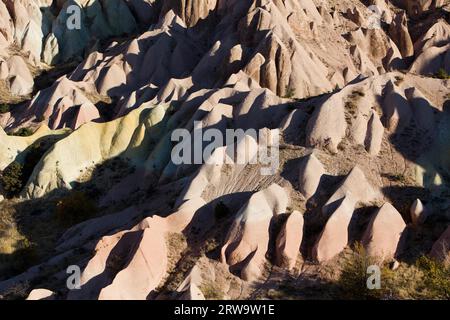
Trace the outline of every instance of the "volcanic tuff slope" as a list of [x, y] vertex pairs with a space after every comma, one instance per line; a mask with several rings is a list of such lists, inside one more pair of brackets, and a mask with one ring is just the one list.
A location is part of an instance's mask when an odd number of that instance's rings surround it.
[[[0, 0], [0, 14], [0, 170], [5, 174], [15, 161], [25, 167], [33, 159], [31, 170], [23, 170], [21, 189], [12, 200], [5, 189], [0, 190], [0, 232], [0, 241], [7, 238], [9, 246], [0, 246], [0, 294], [6, 298], [53, 299], [227, 299], [264, 297], [278, 282], [322, 272], [322, 266], [335, 263], [349, 247], [360, 241], [369, 255], [406, 262], [428, 253], [443, 261], [448, 255], [450, 156], [450, 7], [445, 1], [325, 0], [61, 0]], [[201, 124], [202, 128], [261, 130], [263, 139], [273, 143], [273, 136], [280, 134], [279, 165], [270, 175], [265, 175], [261, 164], [227, 162], [223, 164], [177, 165], [171, 160], [173, 129], [182, 128], [192, 131]], [[249, 160], [257, 154], [257, 141], [249, 134], [241, 141], [214, 150], [214, 160], [235, 154]], [[68, 291], [65, 269], [70, 265], [80, 265], [82, 290]], [[73, 31], [66, 28], [69, 6], [76, 6], [81, 11], [81, 28]], [[25, 137], [8, 135], [26, 127], [37, 132]], [[89, 214], [74, 219], [71, 207]]]

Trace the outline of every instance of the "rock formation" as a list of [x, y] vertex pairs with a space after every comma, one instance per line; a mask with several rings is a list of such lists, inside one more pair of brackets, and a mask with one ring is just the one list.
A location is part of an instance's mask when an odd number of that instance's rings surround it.
[[400, 242], [401, 236], [406, 226], [399, 212], [391, 205], [388, 203], [379, 209], [371, 220], [363, 237], [363, 243], [369, 255], [380, 258], [387, 259], [395, 257], [401, 250]]

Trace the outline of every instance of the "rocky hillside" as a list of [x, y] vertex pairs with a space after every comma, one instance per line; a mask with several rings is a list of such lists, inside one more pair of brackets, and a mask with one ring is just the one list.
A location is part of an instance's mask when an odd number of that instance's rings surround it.
[[[450, 5], [448, 1], [316, 0], [0, 0], [0, 296], [6, 299], [167, 299], [343, 298], [350, 293], [342, 276], [355, 252], [377, 262], [391, 279], [409, 287], [390, 292], [389, 298], [447, 298], [445, 289], [420, 284], [428, 275], [423, 260], [449, 272], [450, 222]], [[230, 131], [243, 133], [242, 139], [232, 139], [221, 145], [207, 146], [213, 138], [196, 135], [203, 129], [225, 138]], [[184, 163], [176, 162], [174, 133], [188, 134], [190, 144], [183, 152]], [[67, 286], [68, 270], [80, 270], [80, 288], [73, 290]], [[210, 157], [198, 160], [206, 151]]]

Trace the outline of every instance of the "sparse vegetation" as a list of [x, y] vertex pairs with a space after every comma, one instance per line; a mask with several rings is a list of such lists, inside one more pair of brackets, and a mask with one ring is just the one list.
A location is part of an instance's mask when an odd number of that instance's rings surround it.
[[33, 130], [29, 128], [21, 128], [10, 135], [14, 136], [18, 136], [25, 137], [33, 135]]
[[4, 114], [9, 112], [10, 110], [10, 106], [7, 104], [2, 103], [1, 105], [0, 103], [0, 114]]
[[423, 272], [424, 276], [422, 285], [425, 290], [426, 294], [426, 298], [433, 299], [437, 299], [450, 300], [450, 265], [445, 265], [444, 263], [436, 261], [427, 257], [421, 257], [417, 263], [418, 268]]
[[28, 293], [30, 289], [30, 284], [27, 282], [23, 283], [19, 282], [10, 288], [5, 292], [3, 292], [3, 297], [9, 297], [7, 298], [13, 300], [20, 299], [25, 299], [28, 295]]
[[46, 119], [44, 115], [38, 115], [40, 116], [36, 116], [35, 122], [39, 123], [45, 121]]
[[293, 278], [289, 278], [287, 279], [281, 283], [279, 285], [276, 289], [269, 289], [267, 292], [267, 296], [269, 299], [278, 300], [294, 300], [299, 298], [302, 293], [302, 291], [298, 289]]
[[224, 298], [224, 292], [223, 292], [221, 287], [216, 284], [215, 282], [209, 281], [205, 281], [199, 288], [202, 293], [207, 300], [223, 300]]
[[[345, 257], [342, 264], [341, 274], [337, 283], [338, 287], [338, 298], [353, 299], [409, 299], [446, 300], [450, 299], [450, 266], [449, 266], [425, 256], [420, 257], [416, 263], [411, 264], [401, 263], [398, 269], [392, 271], [386, 262], [383, 262], [379, 259], [368, 256], [362, 246], [359, 244], [355, 246], [354, 251]], [[380, 266], [381, 274], [381, 289], [377, 290], [371, 290], [367, 289], [366, 282], [368, 278], [367, 269], [371, 265], [376, 265]]]
[[361, 90], [354, 90], [351, 95], [350, 97], [354, 99], [358, 97], [364, 97], [365, 95], [365, 93]]
[[5, 201], [0, 204], [0, 280], [4, 275], [21, 271], [35, 261], [37, 256], [36, 247], [22, 232], [16, 221], [16, 213], [11, 203]]
[[396, 76], [395, 79], [395, 85], [398, 86], [399, 86], [404, 82], [404, 78], [400, 76]]
[[[348, 299], [378, 299], [386, 294], [386, 287], [383, 286], [381, 290], [371, 290], [367, 288], [367, 277], [368, 279], [367, 270], [370, 265], [379, 265], [380, 261], [376, 258], [368, 256], [364, 248], [361, 244], [357, 243], [353, 251], [343, 257], [342, 268], [340, 276], [337, 285], [343, 298]], [[382, 268], [382, 279], [386, 280], [388, 274], [386, 268]]]
[[347, 101], [345, 105], [346, 112], [345, 117], [348, 124], [351, 125], [352, 119], [355, 119], [356, 117], [358, 108], [354, 101]]
[[18, 229], [15, 220], [15, 211], [6, 203], [2, 203], [0, 206], [0, 226], [1, 234], [2, 238], [0, 242], [0, 255], [5, 254], [10, 254], [14, 252], [17, 247], [21, 247], [17, 244], [26, 240], [21, 234]]
[[336, 83], [334, 90], [334, 92], [337, 92], [341, 90], [340, 86], [337, 84]]
[[358, 111], [358, 107], [357, 102], [360, 99], [365, 96], [365, 93], [359, 90], [354, 90], [349, 97], [345, 104], [345, 112], [346, 110], [345, 116], [347, 124], [350, 125], [352, 124], [352, 119], [356, 119]]
[[444, 68], [440, 68], [436, 74], [435, 75], [436, 78], [445, 80], [450, 79], [450, 76]]
[[391, 175], [389, 177], [390, 180], [401, 183], [405, 183], [406, 181], [407, 180], [405, 175], [401, 173], [397, 174]]
[[3, 189], [7, 197], [13, 197], [21, 191], [23, 187], [23, 166], [19, 163], [15, 161], [7, 167], [3, 171], [0, 176], [0, 181]]
[[184, 273], [177, 270], [177, 262], [181, 259], [183, 254], [186, 249], [187, 245], [186, 239], [184, 235], [179, 233], [169, 233], [166, 237], [166, 243], [168, 250], [168, 257], [167, 274], [166, 278], [164, 282], [156, 291], [160, 291], [164, 289], [164, 288], [170, 291], [175, 291], [178, 285], [183, 281]]
[[220, 248], [220, 243], [215, 239], [210, 239], [206, 241], [203, 248], [202, 249], [202, 253], [205, 254], [211, 253], [214, 252]]
[[35, 167], [45, 153], [51, 145], [47, 143], [43, 142], [37, 142], [29, 147], [26, 154], [25, 158], [22, 164], [16, 161], [12, 163], [1, 173], [0, 178], [0, 183], [6, 193], [7, 197], [11, 198], [17, 196], [22, 190], [24, 186], [25, 186]]
[[287, 86], [286, 89], [284, 96], [284, 98], [291, 99], [295, 97], [295, 89], [289, 86]]
[[346, 150], [347, 141], [346, 140], [342, 140], [338, 145], [337, 148], [340, 152], [341, 150], [341, 152]]

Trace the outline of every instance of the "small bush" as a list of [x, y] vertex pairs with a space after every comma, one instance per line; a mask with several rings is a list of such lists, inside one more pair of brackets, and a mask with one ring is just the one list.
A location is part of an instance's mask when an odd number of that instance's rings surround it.
[[[418, 259], [415, 263], [410, 265], [402, 263], [397, 270], [392, 270], [384, 263], [367, 255], [362, 245], [358, 244], [353, 252], [344, 258], [340, 277], [337, 283], [339, 291], [338, 298], [353, 299], [403, 299], [450, 300], [450, 266], [444, 264], [424, 256]], [[377, 290], [369, 290], [365, 284], [368, 278], [367, 269], [369, 265], [376, 265], [380, 266], [381, 276], [381, 289]]]
[[361, 90], [354, 90], [350, 96], [351, 98], [356, 99], [359, 97], [360, 97], [360, 98], [365, 96], [365, 93]]
[[35, 122], [39, 123], [45, 121], [46, 119], [44, 115], [39, 115], [41, 116], [36, 116]]
[[287, 86], [289, 87], [286, 87], [286, 91], [284, 97], [285, 98], [291, 99], [295, 97], [295, 89], [291, 87]]
[[438, 72], [437, 72], [435, 76], [440, 79], [445, 79], [443, 80], [450, 79], [450, 76], [444, 68], [440, 68]]
[[[367, 280], [369, 276], [367, 273], [368, 267], [372, 265], [379, 265], [378, 259], [369, 256], [361, 244], [357, 243], [355, 246], [354, 251], [344, 257], [341, 273], [337, 283], [340, 292], [343, 298], [348, 299], [355, 299], [359, 300], [366, 299], [379, 299], [385, 295], [387, 290], [386, 286], [382, 285], [381, 290], [371, 290], [367, 288]], [[387, 270], [381, 267], [383, 284], [386, 284], [389, 277]]]
[[199, 289], [203, 294], [206, 300], [223, 300], [224, 298], [224, 293], [221, 287], [216, 283], [211, 281], [207, 281], [201, 285]]
[[11, 198], [18, 195], [28, 181], [35, 167], [50, 146], [50, 145], [42, 142], [38, 142], [29, 147], [29, 149], [25, 157], [23, 165], [17, 162], [14, 162], [6, 168], [0, 176], [0, 182], [8, 197]]
[[437, 299], [450, 300], [450, 266], [446, 266], [444, 263], [431, 259], [427, 257], [421, 257], [417, 262], [417, 266], [424, 274], [422, 287], [426, 288], [428, 298], [433, 299]]
[[76, 191], [63, 198], [59, 200], [56, 204], [56, 217], [57, 221], [61, 226], [66, 227], [70, 227], [74, 225], [94, 217], [97, 211], [97, 208], [95, 204], [88, 196], [81, 192]]
[[394, 181], [402, 183], [405, 183], [406, 181], [407, 180], [405, 175], [400, 173], [401, 174], [395, 174], [391, 176], [391, 180]]
[[396, 76], [395, 79], [395, 85], [398, 86], [399, 86], [404, 82], [404, 78], [400, 76]]
[[0, 104], [0, 114], [4, 114], [9, 112], [10, 110], [10, 106], [6, 104]]
[[21, 191], [23, 187], [23, 166], [17, 162], [13, 162], [1, 173], [0, 177], [0, 181], [4, 191], [6, 192], [7, 197], [13, 197]]
[[20, 129], [13, 133], [12, 134], [13, 136], [17, 136], [26, 137], [33, 135], [34, 131], [29, 128], [20, 128]]

